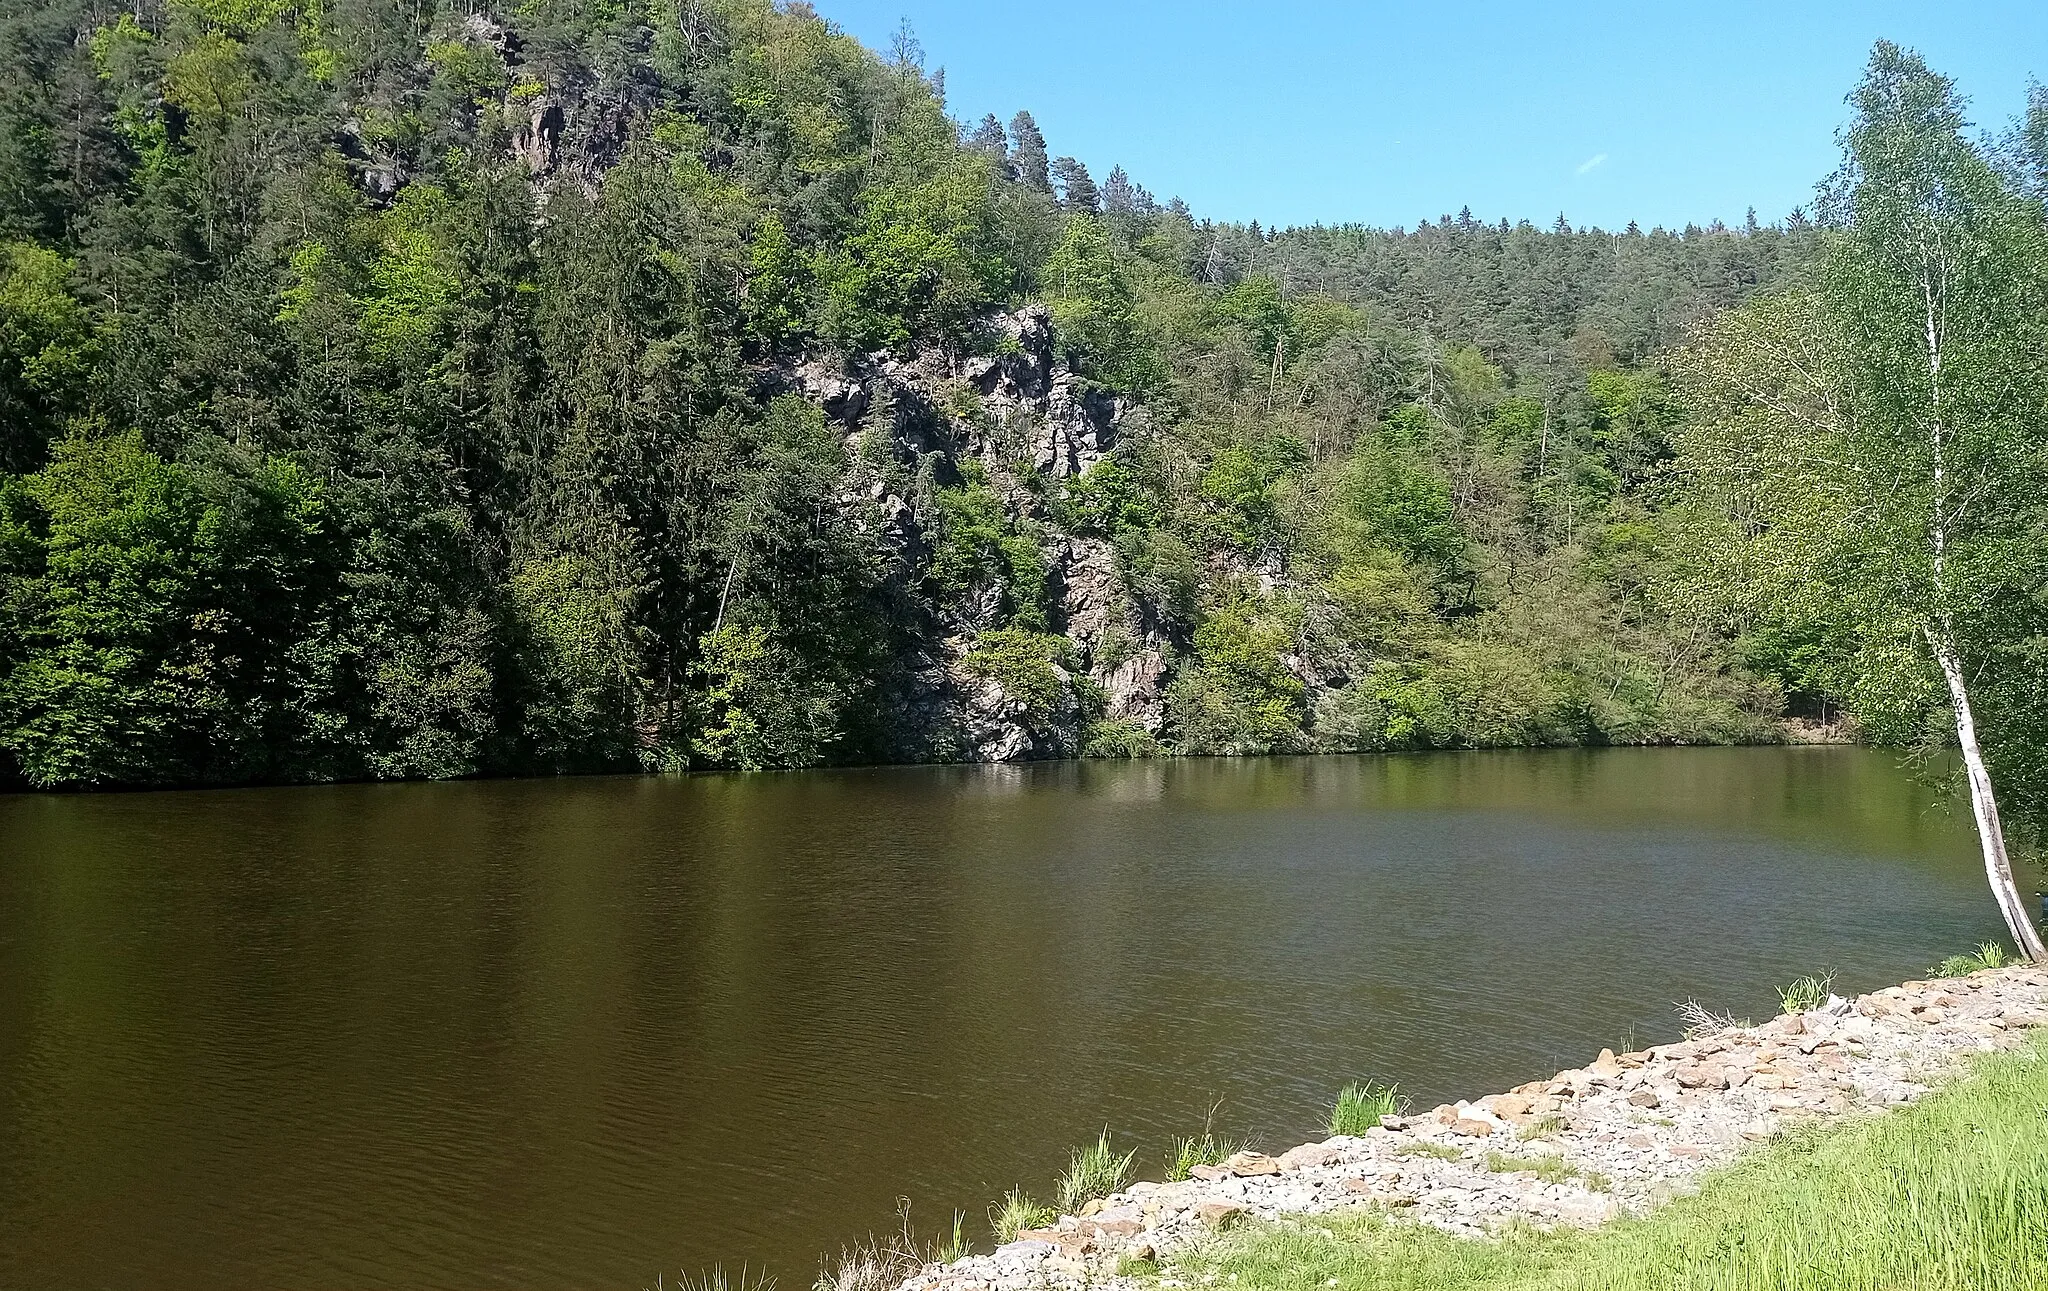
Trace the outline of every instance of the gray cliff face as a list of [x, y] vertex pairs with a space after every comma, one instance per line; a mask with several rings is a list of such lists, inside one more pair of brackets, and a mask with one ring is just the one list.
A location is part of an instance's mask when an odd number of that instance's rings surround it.
[[997, 761], [1076, 756], [1089, 726], [1098, 717], [1130, 722], [1155, 736], [1162, 728], [1169, 642], [1133, 599], [1110, 541], [1064, 532], [1041, 502], [1048, 483], [1087, 473], [1127, 434], [1143, 432], [1145, 413], [1125, 400], [1090, 389], [1058, 357], [1050, 311], [1032, 304], [985, 320], [994, 354], [955, 356], [930, 348], [905, 356], [814, 357], [776, 370], [770, 384], [813, 400], [845, 434], [851, 466], [844, 500], [879, 518], [883, 547], [907, 560], [928, 550], [922, 493], [931, 485], [955, 484], [976, 462], [1012, 518], [1026, 521], [1041, 534], [1040, 552], [1048, 571], [1053, 630], [1069, 642], [1069, 659], [1053, 664], [1062, 698], [1048, 710], [1028, 704], [997, 680], [965, 666], [979, 634], [1001, 625], [1001, 589], [986, 587], [934, 625], [905, 671], [911, 679], [892, 714], [904, 757]]
[[[1057, 703], [1032, 705], [967, 660], [983, 633], [1004, 625], [1003, 589], [981, 587], [916, 631], [884, 717], [893, 745], [884, 754], [903, 761], [1003, 761], [1077, 756], [1094, 721], [1108, 719], [1157, 737], [1163, 729], [1171, 643], [1127, 587], [1113, 544], [1102, 538], [1067, 533], [1043, 502], [1059, 481], [1085, 475], [1123, 438], [1146, 430], [1146, 412], [1130, 401], [1093, 388], [1059, 357], [1051, 311], [1031, 305], [982, 319], [980, 353], [961, 355], [926, 346], [907, 354], [814, 355], [777, 363], [761, 375], [761, 393], [796, 392], [819, 406], [845, 437], [849, 468], [841, 500], [904, 574], [931, 554], [930, 509], [933, 489], [960, 483], [973, 462], [1001, 498], [1008, 517], [1037, 535], [1048, 575], [1049, 629], [1068, 641], [1067, 656], [1051, 665], [1061, 693]], [[648, 106], [632, 79], [585, 78], [539, 88], [529, 82], [481, 110], [498, 116], [500, 144], [542, 192], [573, 185], [594, 196]], [[335, 140], [365, 193], [380, 204], [391, 203], [410, 176], [357, 122]], [[517, 36], [485, 13], [463, 16], [452, 36], [497, 53], [519, 82], [525, 63]]]
[[[480, 133], [495, 138], [507, 159], [519, 164], [542, 192], [572, 184], [594, 199], [606, 171], [622, 157], [635, 124], [646, 120], [654, 106], [650, 85], [633, 76], [581, 74], [541, 87], [536, 80], [511, 89], [477, 111], [489, 121], [479, 122]], [[332, 140], [364, 193], [380, 206], [391, 203], [411, 177], [404, 162], [358, 118], [343, 125]], [[485, 12], [463, 15], [445, 34], [459, 42], [495, 52], [516, 83], [529, 69], [519, 37]]]

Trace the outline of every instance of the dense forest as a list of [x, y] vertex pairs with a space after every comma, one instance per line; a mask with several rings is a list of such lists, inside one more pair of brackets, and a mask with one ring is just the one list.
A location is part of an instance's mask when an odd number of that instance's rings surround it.
[[[0, 24], [0, 776], [44, 788], [928, 760], [1780, 739], [1857, 731], [1908, 742], [1949, 720], [1937, 658], [1875, 661], [1867, 597], [1778, 593], [1739, 567], [1794, 518], [1759, 521], [1752, 473], [1718, 476], [1714, 429], [1747, 416], [1719, 372], [1730, 318], [1756, 318], [1825, 281], [1851, 201], [1779, 225], [1607, 231], [1442, 215], [1405, 229], [1219, 225], [1053, 149], [1028, 114], [957, 122], [909, 32], [878, 56], [800, 4], [749, 0], [527, 0], [513, 8], [355, 0], [14, 0]], [[2029, 592], [1955, 638], [1985, 683], [2019, 705], [2040, 668]], [[1982, 164], [2021, 221], [2038, 226], [2048, 107]], [[1880, 50], [1895, 80], [1950, 89], [1908, 55]]]

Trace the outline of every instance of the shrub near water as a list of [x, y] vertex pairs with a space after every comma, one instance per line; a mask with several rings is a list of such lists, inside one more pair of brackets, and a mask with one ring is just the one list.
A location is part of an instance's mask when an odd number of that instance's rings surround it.
[[1834, 973], [1828, 972], [1823, 974], [1804, 976], [1785, 987], [1779, 989], [1782, 1011], [1786, 1014], [1803, 1014], [1825, 1003], [1832, 992]]
[[1890, 1115], [1782, 1139], [1706, 1178], [1700, 1191], [1640, 1220], [1624, 1219], [1592, 1233], [1510, 1231], [1501, 1242], [1470, 1241], [1378, 1214], [1248, 1230], [1181, 1260], [1171, 1272], [1184, 1279], [1227, 1278], [1235, 1291], [1455, 1291], [1459, 1288], [1540, 1291], [2036, 1291], [2048, 1284], [2048, 1039], [2040, 1036], [2020, 1052], [1991, 1056], [1957, 1084]]
[[2009, 962], [2009, 956], [2003, 945], [1995, 940], [1979, 944], [1973, 954], [1950, 956], [1929, 970], [1929, 976], [1938, 978], [1966, 976], [1978, 971], [2000, 967]]
[[1352, 1083], [1341, 1090], [1330, 1114], [1328, 1128], [1331, 1135], [1361, 1135], [1380, 1124], [1381, 1118], [1396, 1114], [1399, 1109], [1399, 1097], [1397, 1087], [1369, 1080], [1365, 1084]]
[[1177, 1182], [1187, 1180], [1195, 1166], [1219, 1164], [1247, 1146], [1242, 1141], [1221, 1139], [1206, 1131], [1201, 1137], [1184, 1136], [1176, 1139], [1173, 1152], [1165, 1160], [1167, 1182]]
[[1118, 1154], [1112, 1149], [1109, 1132], [1105, 1129], [1094, 1143], [1075, 1149], [1071, 1156], [1069, 1167], [1059, 1181], [1059, 1208], [1066, 1212], [1076, 1211], [1088, 1201], [1110, 1195], [1122, 1187], [1131, 1174], [1136, 1152]]
[[1038, 1203], [1019, 1188], [1012, 1188], [990, 1212], [991, 1229], [999, 1245], [1014, 1241], [1022, 1231], [1045, 1227], [1057, 1219], [1058, 1213], [1054, 1208]]

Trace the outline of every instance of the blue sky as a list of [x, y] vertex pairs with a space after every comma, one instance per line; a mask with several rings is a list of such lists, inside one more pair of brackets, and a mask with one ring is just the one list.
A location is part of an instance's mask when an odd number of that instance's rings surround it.
[[2001, 127], [2022, 109], [2029, 76], [2048, 80], [2048, 0], [1725, 0], [1721, 3], [1501, 3], [1496, 0], [1345, 4], [1290, 0], [1211, 4], [1132, 0], [816, 0], [820, 13], [879, 50], [908, 18], [933, 65], [946, 68], [951, 111], [968, 121], [1029, 107], [1055, 153], [1079, 156], [1099, 179], [1118, 162], [1163, 200], [1180, 194], [1203, 216], [1277, 223], [1410, 224], [1470, 205], [1477, 216], [1613, 226], [1740, 220], [1752, 204], [1767, 223], [1804, 203], [1836, 161], [1834, 134], [1872, 42], [1882, 36], [1917, 49], [1969, 96], [1977, 122]]

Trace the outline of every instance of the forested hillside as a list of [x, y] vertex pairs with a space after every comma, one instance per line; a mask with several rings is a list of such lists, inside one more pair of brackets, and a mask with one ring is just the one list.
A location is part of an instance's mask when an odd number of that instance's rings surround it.
[[1053, 150], [1028, 115], [958, 124], [908, 34], [879, 57], [801, 6], [754, 0], [535, 0], [513, 7], [265, 0], [15, 1], [0, 26], [0, 756], [32, 786], [136, 785], [914, 760], [1777, 738], [1781, 716], [1833, 717], [1813, 641], [1698, 609], [1681, 574], [1671, 432], [1681, 416], [1658, 358], [1704, 320], [1799, 272], [1821, 239], [1810, 225], [1609, 232], [1441, 217], [1409, 230], [1219, 226]]

